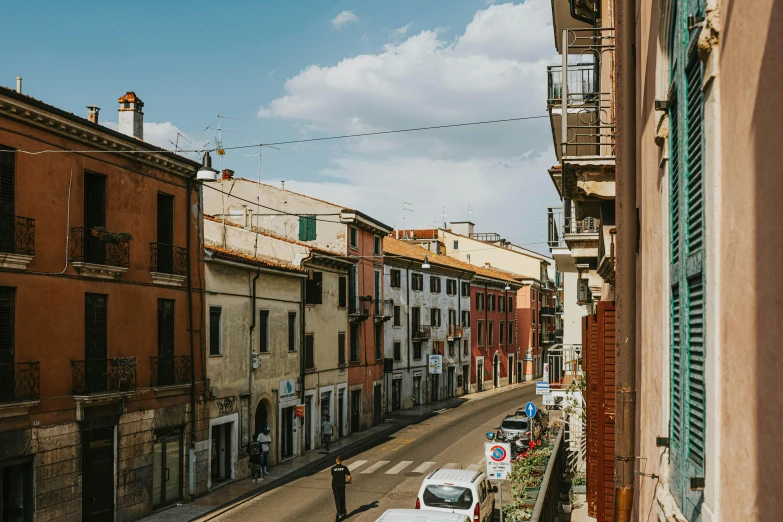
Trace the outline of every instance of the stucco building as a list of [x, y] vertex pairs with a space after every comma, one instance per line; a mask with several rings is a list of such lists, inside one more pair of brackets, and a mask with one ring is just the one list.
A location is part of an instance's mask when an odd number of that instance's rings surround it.
[[[81, 118], [18, 92], [0, 87], [0, 325], [0, 467], [5, 513], [15, 513], [15, 520], [132, 520], [206, 489], [207, 426], [203, 413], [205, 395], [201, 314], [204, 273], [198, 255], [199, 188], [193, 179], [200, 164], [164, 151], [142, 141], [142, 102], [133, 92], [120, 97], [120, 132], [99, 125], [97, 107], [89, 107], [89, 118]], [[47, 149], [58, 153], [25, 154]]]

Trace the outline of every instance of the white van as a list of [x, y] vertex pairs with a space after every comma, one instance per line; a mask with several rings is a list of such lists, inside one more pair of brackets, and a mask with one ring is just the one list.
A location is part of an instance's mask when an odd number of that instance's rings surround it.
[[470, 522], [469, 516], [453, 513], [445, 513], [430, 511], [426, 511], [410, 509], [389, 509], [378, 518], [375, 522]]
[[472, 522], [491, 522], [494, 515], [495, 500], [493, 495], [495, 488], [490, 485], [484, 473], [479, 471], [451, 469], [438, 469], [431, 473], [424, 479], [416, 500], [416, 509], [455, 513], [469, 516]]

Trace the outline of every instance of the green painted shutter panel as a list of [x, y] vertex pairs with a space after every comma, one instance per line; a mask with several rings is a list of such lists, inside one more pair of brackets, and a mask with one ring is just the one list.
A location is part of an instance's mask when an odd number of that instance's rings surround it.
[[308, 229], [308, 221], [307, 216], [299, 216], [299, 241], [307, 241]]
[[680, 142], [680, 126], [678, 114], [677, 94], [675, 89], [672, 99], [672, 108], [669, 113], [671, 134], [670, 135], [670, 202], [671, 252], [671, 264], [675, 265], [680, 262], [681, 252], [681, 240], [680, 227], [681, 227], [679, 198], [681, 171]]
[[693, 463], [700, 468], [704, 467], [706, 414], [705, 407], [705, 334], [704, 328], [705, 314], [704, 287], [701, 274], [688, 281], [688, 368], [689, 372], [688, 387], [689, 397], [688, 438], [689, 456]]
[[687, 239], [689, 253], [694, 253], [702, 249], [704, 245], [704, 205], [703, 144], [704, 139], [703, 126], [703, 96], [702, 89], [703, 67], [694, 48], [690, 53], [686, 67], [687, 97], [686, 117], [687, 123], [687, 190], [686, 194], [688, 214], [687, 221], [688, 230]]
[[671, 428], [673, 441], [678, 447], [682, 446], [683, 434], [682, 422], [683, 416], [682, 412], [683, 400], [683, 358], [680, 313], [681, 315], [681, 303], [678, 286], [673, 286], [671, 293], [671, 413]]
[[316, 239], [316, 216], [299, 216], [299, 241], [310, 241]]

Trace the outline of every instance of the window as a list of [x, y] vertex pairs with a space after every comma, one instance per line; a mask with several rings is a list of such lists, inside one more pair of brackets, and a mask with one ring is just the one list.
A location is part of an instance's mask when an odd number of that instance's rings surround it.
[[508, 328], [508, 334], [507, 339], [508, 344], [514, 344], [514, 323], [511, 321], [509, 321], [507, 326]]
[[338, 308], [346, 308], [347, 304], [347, 277], [343, 276], [338, 276]]
[[510, 312], [514, 310], [514, 300], [513, 296], [509, 296], [508, 299], [508, 309]]
[[376, 236], [374, 238], [374, 255], [377, 256], [381, 256], [382, 254], [382, 240], [380, 237]]
[[447, 279], [447, 294], [452, 296], [457, 294], [457, 281], [454, 279]]
[[461, 285], [461, 297], [469, 297], [470, 293], [470, 283], [468, 282], [462, 282]]
[[401, 325], [401, 306], [397, 305], [395, 305], [393, 311], [393, 326], [396, 327], [400, 327]]
[[454, 357], [455, 354], [454, 341], [450, 341], [449, 344], [449, 355], [450, 357]]
[[375, 351], [375, 360], [383, 360], [383, 323], [379, 323], [374, 325], [374, 329]]
[[211, 306], [209, 310], [209, 325], [210, 329], [209, 336], [209, 345], [210, 355], [219, 355], [222, 353], [221, 342], [221, 314], [222, 310], [221, 307]]
[[0, 400], [13, 400], [16, 394], [14, 372], [14, 366], [10, 365], [6, 365], [3, 363], [12, 363], [15, 359], [14, 353], [15, 349], [15, 313], [14, 309], [15, 299], [15, 288], [4, 287], [0, 289]]
[[476, 299], [476, 310], [481, 311], [485, 310], [484, 309], [484, 293], [480, 292], [478, 292], [475, 297]]
[[430, 323], [433, 328], [440, 327], [441, 325], [441, 316], [440, 309], [434, 308], [432, 308], [431, 311], [431, 323]]
[[401, 361], [401, 343], [396, 341], [393, 344], [393, 357], [395, 361]]
[[349, 227], [349, 231], [350, 241], [349, 243], [350, 247], [355, 248], [353, 249], [358, 249], [358, 229], [354, 227]]
[[453, 240], [453, 248], [454, 250], [458, 250], [459, 248], [459, 241], [455, 240], [454, 242]]
[[346, 344], [345, 339], [346, 335], [345, 332], [338, 332], [338, 365], [344, 365], [346, 362], [346, 352], [345, 354]]
[[349, 268], [348, 291], [349, 302], [348, 311], [349, 314], [355, 314], [359, 313], [358, 286], [358, 269], [356, 265], [354, 265]]
[[269, 353], [269, 310], [259, 310], [259, 327], [258, 331], [259, 343], [259, 353]]
[[483, 333], [484, 325], [483, 321], [478, 321], [477, 324], [477, 339], [479, 347], [484, 345], [484, 338]]
[[463, 356], [468, 356], [469, 354], [469, 344], [468, 340], [464, 340], [462, 341], [463, 351]]
[[400, 288], [401, 284], [401, 271], [398, 269], [390, 269], [390, 284], [391, 288]]
[[306, 281], [305, 290], [305, 300], [306, 304], [313, 305], [322, 304], [322, 289], [323, 273], [314, 271], [311, 277]]
[[505, 312], [505, 299], [503, 296], [499, 296], [498, 301], [498, 311], [501, 312]]
[[174, 233], [173, 226], [174, 216], [173, 211], [174, 197], [170, 195], [162, 193], [157, 193], [157, 243], [155, 246], [155, 266], [151, 267], [153, 271], [170, 274], [173, 273], [173, 253]]
[[157, 377], [157, 385], [172, 385], [175, 383], [174, 362], [174, 305], [175, 301], [170, 299], [158, 299], [158, 312], [157, 316], [158, 330], [157, 340], [158, 344]]
[[359, 323], [351, 323], [350, 328], [350, 362], [360, 362], [360, 327]]
[[413, 344], [413, 358], [416, 359], [421, 359], [422, 357], [421, 342], [419, 341], [415, 341], [411, 344]]
[[440, 277], [432, 276], [431, 275], [430, 282], [430, 289], [431, 293], [440, 293], [441, 291], [441, 281]]
[[84, 184], [84, 225], [85, 229], [84, 236], [84, 253], [85, 261], [96, 264], [105, 264], [107, 247], [104, 237], [91, 235], [89, 229], [106, 227], [106, 202], [107, 180], [106, 176], [89, 173], [85, 173]]
[[288, 312], [288, 351], [296, 351], [296, 333], [297, 327], [296, 322], [297, 312]]
[[0, 145], [0, 151], [10, 151], [12, 152], [0, 153], [0, 212], [2, 215], [2, 234], [0, 234], [0, 251], [5, 252], [15, 252], [14, 218], [15, 210], [15, 158], [16, 154], [10, 148]]
[[448, 311], [448, 324], [450, 327], [457, 324], [457, 314], [456, 310], [450, 309]]
[[374, 292], [375, 316], [381, 316], [381, 274], [380, 270], [374, 270]]
[[689, 478], [705, 476], [705, 435], [707, 410], [705, 377], [706, 346], [705, 304], [709, 296], [705, 286], [705, 237], [704, 132], [703, 66], [692, 41], [694, 33], [688, 29], [689, 17], [704, 17], [703, 5], [698, 2], [673, 2], [671, 54], [671, 100], [669, 104], [670, 196], [669, 206], [670, 236], [670, 389], [670, 460], [671, 478], [669, 489], [684, 514], [696, 511], [703, 498], [702, 494], [690, 490]]
[[314, 334], [305, 334], [305, 369], [310, 370], [315, 368], [314, 359]]
[[500, 320], [499, 325], [499, 345], [503, 345], [504, 343], [505, 322]]
[[470, 327], [470, 311], [462, 311], [462, 326], [465, 327]]
[[433, 354], [439, 355], [443, 355], [443, 341], [433, 341], [432, 344], [432, 350]]
[[494, 321], [489, 321], [488, 324], [488, 331], [487, 329], [488, 337], [488, 346], [492, 346], [494, 343]]
[[415, 291], [423, 291], [423, 283], [424, 279], [422, 274], [413, 273], [411, 276], [411, 289]]
[[495, 294], [488, 294], [487, 297], [487, 309], [490, 313], [495, 311], [495, 302], [496, 298]]
[[299, 216], [299, 241], [311, 241], [316, 239], [316, 216]]

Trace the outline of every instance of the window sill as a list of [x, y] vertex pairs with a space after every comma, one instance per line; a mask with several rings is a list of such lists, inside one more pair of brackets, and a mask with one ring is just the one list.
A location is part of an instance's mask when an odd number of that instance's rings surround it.
[[218, 358], [223, 357], [223, 354], [221, 353], [219, 354], [209, 354], [209, 357], [212, 358]]
[[360, 360], [351, 360], [353, 361], [349, 361], [348, 365], [350, 366], [354, 366], [362, 364]]

